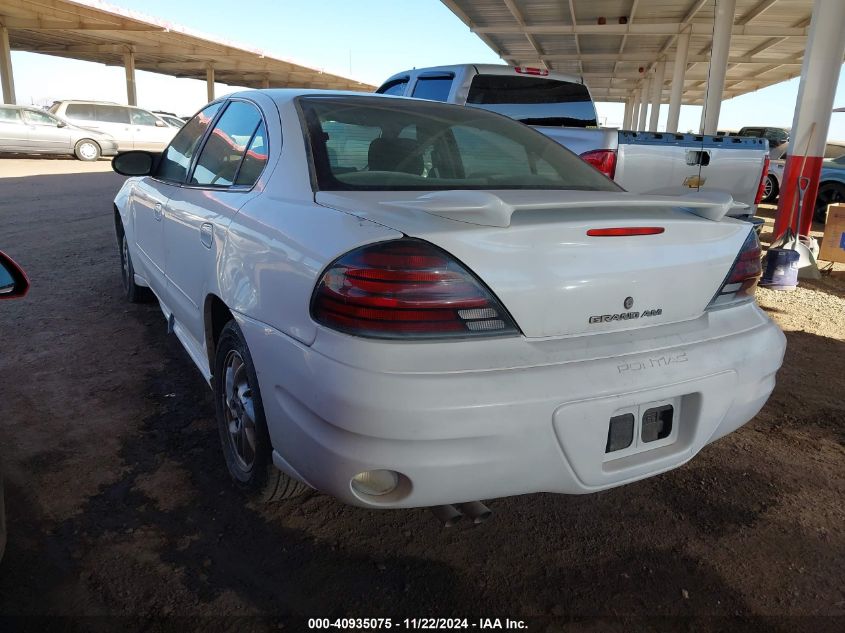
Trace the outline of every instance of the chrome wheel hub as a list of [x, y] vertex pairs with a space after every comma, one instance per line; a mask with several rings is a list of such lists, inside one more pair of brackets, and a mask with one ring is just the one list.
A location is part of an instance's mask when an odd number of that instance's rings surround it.
[[89, 159], [93, 159], [96, 155], [97, 151], [94, 145], [90, 143], [83, 143], [79, 149], [80, 153], [84, 158]]
[[247, 371], [242, 357], [236, 350], [232, 350], [227, 353], [223, 366], [224, 372], [223, 399], [225, 420], [228, 432], [228, 436], [232, 452], [240, 468], [245, 471], [250, 471], [254, 464], [256, 455], [256, 436], [255, 413], [252, 390], [248, 382]]

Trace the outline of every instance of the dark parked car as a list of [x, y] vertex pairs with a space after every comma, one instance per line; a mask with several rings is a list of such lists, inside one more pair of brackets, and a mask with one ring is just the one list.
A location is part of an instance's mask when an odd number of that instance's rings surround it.
[[[23, 270], [12, 260], [0, 250], [0, 300], [24, 297], [29, 287], [29, 283]], [[0, 470], [0, 561], [2, 559], [5, 548], [7, 535], [5, 515], [5, 510], [3, 488], [2, 473]]]

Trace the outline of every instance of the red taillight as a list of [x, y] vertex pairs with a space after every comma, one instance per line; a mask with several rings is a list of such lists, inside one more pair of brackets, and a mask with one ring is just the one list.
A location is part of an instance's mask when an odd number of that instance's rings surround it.
[[614, 179], [617, 157], [615, 150], [593, 150], [581, 154], [580, 158], [598, 170], [609, 178]]
[[315, 321], [333, 329], [362, 336], [385, 338], [429, 338], [486, 335], [512, 335], [518, 333], [515, 324], [494, 296], [465, 268], [444, 251], [426, 242], [412, 239], [402, 239], [366, 246], [347, 253], [328, 267], [314, 291], [311, 306], [312, 315]]
[[754, 203], [755, 205], [760, 204], [763, 198], [770, 165], [770, 159], [767, 155], [764, 160], [762, 175], [759, 183], [757, 192]]
[[662, 227], [615, 227], [613, 228], [591, 229], [587, 230], [586, 235], [594, 237], [609, 237], [632, 236], [650, 235], [661, 234], [666, 230]]
[[538, 68], [534, 67], [527, 67], [522, 66], [518, 67], [514, 67], [517, 73], [524, 74], [539, 76], [548, 76], [549, 72], [547, 69]]
[[741, 250], [726, 278], [719, 290], [711, 301], [708, 307], [716, 307], [746, 299], [754, 296], [755, 289], [762, 274], [761, 247], [755, 231], [751, 230], [743, 245]]

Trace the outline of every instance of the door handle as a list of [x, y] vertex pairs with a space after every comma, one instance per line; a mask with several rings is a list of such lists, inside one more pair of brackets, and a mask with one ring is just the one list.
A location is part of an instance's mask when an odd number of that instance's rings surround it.
[[154, 208], [154, 217], [156, 221], [161, 221], [162, 219], [163, 214], [162, 205], [161, 203], [155, 203]]
[[206, 247], [211, 249], [213, 242], [213, 225], [210, 223], [203, 223], [200, 228], [200, 236], [202, 244]]
[[695, 151], [686, 151], [686, 164], [689, 166], [694, 166], [699, 165], [704, 166], [708, 166], [710, 162], [710, 151], [703, 151], [697, 150]]

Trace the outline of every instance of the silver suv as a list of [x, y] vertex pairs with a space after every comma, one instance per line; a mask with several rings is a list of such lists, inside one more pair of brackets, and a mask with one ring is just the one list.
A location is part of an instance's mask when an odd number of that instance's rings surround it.
[[54, 102], [49, 111], [78, 125], [107, 133], [114, 137], [118, 144], [119, 151], [137, 150], [162, 151], [178, 130], [147, 110], [135, 107], [106, 102], [64, 100]]
[[73, 154], [80, 160], [91, 161], [97, 160], [101, 156], [114, 156], [118, 150], [117, 142], [109, 134], [73, 125], [61, 118], [35, 107], [8, 105], [0, 105], [0, 152], [51, 154]]

